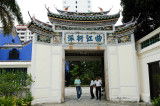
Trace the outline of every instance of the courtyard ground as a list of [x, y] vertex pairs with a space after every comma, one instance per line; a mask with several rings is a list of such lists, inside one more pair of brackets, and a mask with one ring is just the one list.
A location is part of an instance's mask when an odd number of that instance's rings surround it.
[[75, 87], [66, 87], [65, 90], [65, 101], [64, 103], [56, 104], [38, 104], [34, 106], [151, 106], [151, 104], [143, 103], [144, 102], [139, 103], [135, 102], [117, 102], [105, 101], [104, 97], [103, 95], [101, 100], [91, 99], [90, 98], [90, 94], [89, 87], [82, 87], [82, 94], [80, 102], [79, 99], [78, 101], [76, 95], [76, 91]]

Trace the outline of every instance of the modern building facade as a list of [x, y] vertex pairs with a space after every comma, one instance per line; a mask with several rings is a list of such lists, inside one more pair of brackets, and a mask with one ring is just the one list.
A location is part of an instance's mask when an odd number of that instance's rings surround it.
[[17, 34], [19, 38], [22, 43], [28, 41], [28, 40], [32, 40], [33, 36], [33, 33], [32, 35], [31, 31], [28, 30], [27, 25], [17, 25], [16, 28]]
[[91, 4], [92, 0], [63, 0], [62, 5], [63, 3], [63, 10], [66, 10], [64, 9], [68, 7], [68, 11], [77, 12], [91, 12], [92, 6]]

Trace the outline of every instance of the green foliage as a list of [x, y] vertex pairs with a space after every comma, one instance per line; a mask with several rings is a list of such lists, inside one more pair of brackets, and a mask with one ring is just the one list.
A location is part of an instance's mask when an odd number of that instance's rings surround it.
[[13, 26], [14, 24], [14, 20], [17, 19], [17, 21], [21, 24], [23, 24], [22, 13], [21, 15], [20, 9], [16, 1], [17, 0], [0, 0], [0, 22], [2, 22], [4, 34], [7, 35], [11, 33], [12, 31]]
[[74, 62], [70, 63], [71, 67], [70, 65], [71, 70], [70, 72], [71, 76], [70, 85], [73, 85], [74, 83], [74, 81], [77, 75], [79, 75], [79, 76], [81, 80], [82, 85], [89, 85], [90, 83], [90, 78], [95, 78], [97, 76], [102, 76], [102, 65], [100, 61], [82, 61], [80, 62]]
[[[11, 70], [10, 72], [6, 72], [5, 68], [4, 70], [3, 68], [1, 73], [0, 71], [0, 104], [5, 106], [16, 106], [14, 105], [22, 106], [28, 106], [30, 105], [32, 100], [33, 100], [33, 98], [29, 90], [30, 86], [33, 81], [30, 74], [29, 76], [27, 73], [23, 72], [20, 70]], [[26, 93], [26, 95], [25, 96], [21, 94], [23, 94]]]
[[9, 97], [5, 96], [0, 97], [0, 105], [3, 106], [30, 106], [31, 104], [32, 99], [33, 101], [33, 97], [32, 97], [30, 92], [28, 92], [27, 96], [23, 98], [16, 98], [16, 95], [15, 97], [13, 96], [7, 96]]
[[1, 106], [16, 106], [16, 97], [11, 96], [9, 97], [4, 96], [0, 98], [0, 102]]
[[25, 102], [27, 106], [31, 105], [31, 100], [32, 102], [33, 98], [31, 94], [31, 92], [27, 92], [27, 94], [25, 98], [24, 99], [24, 104]]
[[139, 39], [146, 35], [160, 26], [160, 5], [159, 7], [160, 3], [160, 0], [121, 0], [121, 5], [123, 9], [122, 13], [123, 19], [121, 20], [125, 23], [131, 21], [132, 18], [138, 18], [137, 27], [135, 33], [135, 37], [137, 41]]
[[29, 74], [23, 72], [20, 70], [21, 71], [15, 70], [10, 71], [12, 72], [5, 72], [7, 71], [3, 69], [2, 72], [1, 74], [0, 72], [0, 95], [10, 96], [13, 95], [17, 96], [21, 94], [22, 94], [23, 91], [26, 90], [27, 87], [30, 87], [31, 83], [33, 82], [31, 78], [31, 75], [27, 75]]
[[20, 106], [30, 106], [31, 104], [31, 100], [32, 102], [33, 98], [30, 92], [27, 92], [27, 94], [25, 98], [18, 98], [16, 102], [17, 105]]
[[153, 106], [160, 106], [160, 94], [158, 98], [155, 98], [152, 100]]

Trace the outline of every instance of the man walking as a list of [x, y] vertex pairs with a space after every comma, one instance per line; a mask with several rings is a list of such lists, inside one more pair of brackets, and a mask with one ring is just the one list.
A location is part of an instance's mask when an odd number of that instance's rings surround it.
[[93, 89], [94, 85], [94, 82], [92, 77], [91, 79], [90, 87], [90, 91], [91, 99], [95, 98], [94, 97]]
[[79, 76], [77, 76], [77, 77], [74, 82], [74, 83], [76, 87], [77, 94], [77, 98], [79, 101], [82, 93], [81, 85], [81, 82], [79, 78]]
[[96, 84], [96, 98], [97, 96], [96, 100], [99, 100], [97, 99], [101, 100], [101, 89], [102, 81], [100, 79], [99, 80], [97, 76], [96, 79], [94, 83]]

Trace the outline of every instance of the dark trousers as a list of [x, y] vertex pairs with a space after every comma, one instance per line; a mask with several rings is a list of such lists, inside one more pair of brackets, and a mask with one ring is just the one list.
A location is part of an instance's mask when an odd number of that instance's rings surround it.
[[101, 86], [97, 86], [96, 89], [96, 95], [97, 99], [101, 99]]
[[78, 100], [81, 96], [82, 92], [81, 86], [76, 86], [77, 96], [77, 98]]
[[90, 94], [92, 98], [94, 98], [93, 87], [94, 86], [90, 86]]

